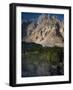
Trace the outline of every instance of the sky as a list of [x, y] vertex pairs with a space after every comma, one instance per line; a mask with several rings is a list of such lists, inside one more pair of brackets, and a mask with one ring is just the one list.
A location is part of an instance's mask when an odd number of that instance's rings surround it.
[[[30, 21], [36, 19], [42, 14], [44, 13], [28, 13], [24, 12], [26, 13], [23, 12], [21, 13], [22, 15], [21, 14], [22, 22], [25, 20]], [[57, 16], [58, 19], [63, 20], [64, 20], [64, 15], [62, 14], [53, 14], [55, 13], [51, 14], [47, 13], [47, 14], [53, 16], [51, 15]]]

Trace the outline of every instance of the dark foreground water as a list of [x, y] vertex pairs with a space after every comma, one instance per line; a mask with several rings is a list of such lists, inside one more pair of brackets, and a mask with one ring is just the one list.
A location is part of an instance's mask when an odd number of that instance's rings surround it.
[[64, 62], [63, 64], [64, 60], [64, 48], [56, 47], [42, 47], [41, 45], [33, 43], [28, 43], [22, 42], [22, 66], [21, 70], [22, 68], [22, 74], [21, 72], [22, 77], [26, 77], [39, 76], [49, 76], [60, 75], [64, 75]]

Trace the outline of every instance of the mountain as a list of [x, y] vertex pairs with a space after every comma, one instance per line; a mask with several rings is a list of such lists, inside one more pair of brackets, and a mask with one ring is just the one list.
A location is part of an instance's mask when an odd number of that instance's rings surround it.
[[30, 42], [40, 44], [45, 47], [45, 46], [50, 47], [58, 46], [59, 47], [63, 47], [64, 45], [64, 21], [63, 20], [59, 20], [56, 16], [52, 15], [54, 16], [50, 16], [46, 14], [42, 14], [37, 18], [37, 22], [30, 21], [32, 22], [28, 23], [30, 22], [24, 23], [23, 24], [24, 27], [22, 29], [22, 36], [23, 34], [22, 39], [23, 43], [25, 41], [26, 42]]

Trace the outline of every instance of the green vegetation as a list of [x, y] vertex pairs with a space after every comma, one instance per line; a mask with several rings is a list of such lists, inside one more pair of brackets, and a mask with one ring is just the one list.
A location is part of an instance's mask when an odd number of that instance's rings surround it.
[[43, 75], [41, 76], [46, 75], [60, 75], [64, 74], [63, 69], [63, 63], [64, 55], [63, 57], [64, 53], [64, 49], [60, 47], [43, 47], [39, 45], [35, 46], [37, 45], [33, 44], [32, 45], [29, 49], [29, 47], [24, 49], [23, 53], [22, 54], [22, 73], [23, 71], [22, 75], [23, 77], [26, 76], [38, 76]]

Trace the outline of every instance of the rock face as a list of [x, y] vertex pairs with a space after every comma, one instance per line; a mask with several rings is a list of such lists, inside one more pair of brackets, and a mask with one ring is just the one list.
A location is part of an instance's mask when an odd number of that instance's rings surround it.
[[[50, 47], [56, 46], [61, 47], [65, 46], [64, 45], [64, 22], [58, 19], [57, 17], [53, 16], [49, 16], [45, 14], [43, 14], [39, 16], [36, 23], [32, 22], [25, 26], [28, 26], [26, 28], [22, 28], [23, 34], [24, 35], [26, 36], [23, 36], [22, 41], [29, 42], [33, 42], [39, 44], [40, 44], [45, 47], [45, 46]], [[26, 35], [24, 34], [25, 32], [26, 30]]]

